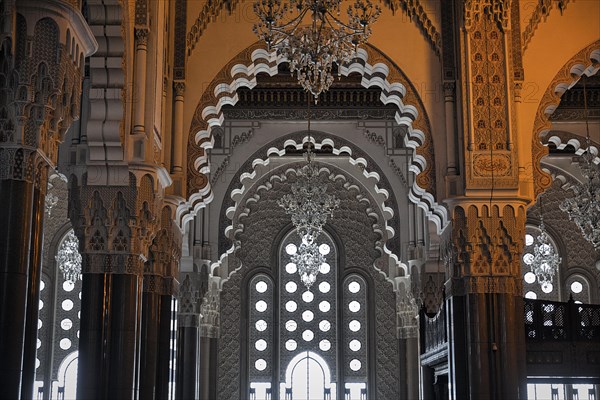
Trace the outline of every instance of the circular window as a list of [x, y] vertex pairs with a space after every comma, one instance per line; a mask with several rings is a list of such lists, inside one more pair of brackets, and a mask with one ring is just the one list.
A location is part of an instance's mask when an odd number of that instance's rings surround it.
[[256, 283], [256, 291], [260, 293], [262, 293], [266, 292], [268, 288], [267, 283], [263, 281], [260, 281]]
[[289, 281], [285, 286], [286, 290], [288, 293], [292, 293], [296, 292], [297, 288], [297, 284], [295, 282]]
[[74, 288], [74, 283], [70, 281], [64, 281], [63, 284], [63, 290], [67, 292], [71, 292]]
[[309, 322], [313, 320], [314, 319], [314, 315], [312, 311], [308, 310], [307, 310], [302, 313], [302, 319], [307, 322]]
[[353, 301], [349, 303], [348, 307], [351, 312], [358, 312], [360, 309], [360, 303], [356, 301]]
[[59, 344], [62, 350], [68, 350], [71, 346], [71, 340], [68, 339], [68, 338], [64, 338], [60, 340]]
[[293, 320], [288, 320], [285, 325], [287, 331], [292, 332], [296, 330], [297, 328], [297, 323]]
[[524, 279], [526, 283], [531, 284], [535, 282], [536, 281], [536, 277], [534, 273], [530, 272], [528, 272], [524, 275]]
[[324, 243], [319, 246], [319, 251], [322, 255], [326, 255], [330, 253], [330, 246]]
[[39, 368], [40, 365], [40, 361], [37, 357], [36, 360], [35, 367], [36, 369]]
[[309, 303], [314, 299], [314, 294], [311, 292], [307, 290], [302, 294], [302, 298], [304, 302]]
[[531, 291], [530, 291], [525, 294], [525, 298], [530, 299], [537, 299], [537, 294], [535, 292]]
[[583, 289], [583, 287], [582, 283], [578, 281], [575, 281], [571, 283], [570, 287], [572, 292], [576, 294], [581, 293]]
[[289, 312], [295, 312], [297, 309], [297, 303], [293, 301], [288, 301], [285, 306], [286, 310]]
[[39, 300], [39, 310], [43, 310], [42, 309], [44, 305], [43, 301], [41, 300]]
[[529, 253], [525, 253], [527, 254], [524, 254], [523, 259], [524, 263], [528, 265], [531, 265], [534, 259], [534, 258], [533, 254]]
[[41, 328], [43, 325], [42, 321], [39, 319], [38, 320], [38, 330], [41, 329]]
[[327, 274], [330, 270], [331, 268], [329, 264], [327, 263], [322, 263], [319, 269], [320, 273], [325, 274]]
[[526, 234], [525, 239], [525, 245], [527, 246], [531, 246], [534, 242], [534, 237], [530, 234]]
[[42, 343], [40, 339], [38, 337], [36, 344], [36, 348], [39, 349], [41, 347]]
[[287, 273], [292, 274], [296, 273], [297, 271], [297, 265], [294, 263], [288, 263], [285, 268]]
[[319, 347], [322, 351], [326, 351], [330, 350], [331, 346], [331, 344], [329, 340], [323, 339], [325, 340], [321, 340], [319, 344]]
[[257, 359], [255, 363], [255, 368], [260, 371], [262, 371], [266, 369], [267, 365], [266, 361], [263, 359]]
[[327, 282], [321, 282], [319, 285], [319, 290], [323, 293], [327, 293], [329, 292], [331, 288], [329, 283]]
[[261, 319], [262, 320], [258, 320], [255, 324], [256, 329], [261, 332], [265, 331], [267, 329], [267, 325], [268, 326], [266, 321]]
[[292, 351], [296, 350], [297, 346], [297, 342], [295, 340], [291, 339], [290, 339], [286, 341], [285, 346], [288, 351]]
[[329, 331], [331, 327], [331, 323], [330, 322], [326, 320], [323, 320], [319, 322], [319, 329], [324, 332], [325, 332]]
[[359, 292], [361, 287], [359, 283], [357, 281], [353, 281], [348, 284], [348, 290], [352, 293], [357, 293]]
[[262, 312], [266, 311], [268, 306], [266, 302], [262, 300], [261, 300], [257, 302], [255, 307], [258, 312]]
[[70, 311], [73, 308], [74, 304], [72, 300], [68, 299], [67, 299], [62, 302], [62, 309], [66, 311]]
[[40, 291], [43, 291], [45, 287], [45, 285], [44, 281], [40, 281]]
[[329, 311], [331, 307], [330, 303], [327, 301], [322, 301], [319, 303], [319, 307], [320, 311], [325, 313]]
[[292, 255], [296, 254], [297, 250], [297, 246], [295, 244], [291, 243], [286, 246], [285, 250], [288, 255]]
[[349, 366], [352, 371], [359, 371], [361, 368], [361, 363], [358, 359], [354, 359], [350, 361]]
[[349, 324], [349, 329], [354, 332], [356, 332], [360, 330], [361, 326], [360, 322], [356, 320], [351, 320]]
[[356, 351], [360, 350], [361, 346], [361, 342], [355, 339], [349, 342], [349, 347], [351, 350], [356, 352]]
[[265, 340], [261, 339], [259, 340], [257, 340], [255, 344], [255, 348], [259, 351], [264, 351], [267, 347], [267, 343]]
[[71, 329], [73, 325], [72, 321], [71, 320], [67, 318], [68, 319], [63, 319], [60, 324], [62, 329], [66, 331]]
[[302, 336], [303, 340], [308, 341], [306, 342], [312, 341], [314, 337], [314, 333], [310, 330], [305, 330], [302, 334]]
[[552, 283], [548, 282], [544, 282], [541, 286], [542, 291], [545, 293], [550, 293], [553, 291], [553, 287]]

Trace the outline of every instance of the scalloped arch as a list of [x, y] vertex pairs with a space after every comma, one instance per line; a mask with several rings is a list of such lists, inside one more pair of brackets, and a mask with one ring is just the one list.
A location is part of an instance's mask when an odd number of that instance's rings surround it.
[[[597, 40], [580, 51], [569, 60], [558, 72], [546, 90], [538, 107], [533, 128], [532, 147], [532, 156], [535, 191], [535, 196], [537, 196], [550, 186], [552, 180], [551, 175], [543, 171], [540, 162], [543, 156], [548, 154], [547, 144], [550, 138], [541, 138], [549, 132], [551, 128], [550, 116], [560, 103], [562, 94], [577, 83], [583, 74], [589, 76], [595, 74], [600, 68], [600, 40]], [[578, 142], [576, 149], [581, 152], [585, 151]]]
[[[426, 210], [429, 215], [438, 215], [437, 222], [441, 227], [446, 223], [447, 215], [445, 208], [437, 204], [435, 200], [436, 191], [435, 162], [431, 128], [424, 106], [414, 87], [402, 71], [384, 54], [372, 46], [368, 45], [359, 50], [358, 57], [349, 66], [340, 68], [340, 73], [345, 76], [355, 72], [362, 75], [362, 85], [367, 88], [375, 86], [382, 89], [381, 100], [383, 104], [397, 105], [396, 122], [408, 127], [409, 135], [406, 145], [414, 149], [412, 170], [417, 175], [410, 194], [410, 199]], [[212, 190], [205, 174], [210, 170], [206, 150], [213, 146], [212, 128], [223, 124], [224, 116], [221, 110], [224, 105], [235, 105], [238, 100], [236, 90], [241, 87], [253, 88], [257, 85], [256, 74], [263, 72], [272, 76], [277, 74], [279, 64], [286, 60], [264, 49], [261, 43], [257, 42], [241, 52], [228, 63], [216, 76], [203, 94], [192, 119], [188, 139], [187, 172], [187, 196], [191, 209], [187, 211], [181, 210], [180, 215], [184, 220], [187, 212], [193, 213], [207, 204], [212, 200]]]
[[[393, 218], [394, 210], [384, 205], [390, 194], [384, 189], [379, 187], [379, 175], [375, 172], [369, 172], [366, 161], [361, 158], [353, 158], [351, 150], [346, 147], [336, 148], [334, 142], [330, 139], [325, 139], [319, 143], [314, 143], [317, 150], [323, 146], [332, 146], [334, 154], [345, 153], [348, 158], [348, 169], [344, 169], [345, 174], [336, 173], [340, 165], [335, 165], [326, 159], [319, 160], [321, 173], [326, 173], [330, 182], [340, 182], [348, 190], [354, 190], [358, 192], [357, 201], [364, 202], [369, 206], [366, 211], [375, 221], [372, 226], [373, 231], [379, 235], [379, 239], [376, 244], [376, 248], [381, 255], [373, 267], [396, 287], [399, 280], [408, 276], [407, 266], [400, 262], [397, 256], [387, 249], [386, 242], [395, 235], [394, 229], [386, 222]], [[261, 193], [272, 189], [277, 181], [282, 182], [287, 180], [287, 176], [296, 172], [292, 165], [302, 160], [284, 159], [285, 150], [274, 148], [270, 148], [267, 155], [271, 158], [253, 160], [253, 172], [241, 174], [238, 188], [230, 191], [230, 196], [235, 202], [234, 206], [227, 209], [226, 216], [232, 223], [225, 228], [225, 235], [234, 243], [229, 249], [221, 255], [219, 261], [211, 265], [211, 274], [220, 278], [219, 286], [221, 287], [241, 265], [235, 263], [230, 266], [230, 256], [234, 254], [239, 247], [237, 240], [239, 234], [244, 231], [245, 227], [240, 221], [249, 214], [250, 210], [248, 204], [260, 201]], [[293, 140], [285, 141], [285, 147], [292, 146], [298, 149], [302, 148], [302, 143], [298, 143]], [[362, 196], [360, 187], [364, 188], [370, 196]], [[350, 175], [357, 183], [350, 183], [346, 174]]]

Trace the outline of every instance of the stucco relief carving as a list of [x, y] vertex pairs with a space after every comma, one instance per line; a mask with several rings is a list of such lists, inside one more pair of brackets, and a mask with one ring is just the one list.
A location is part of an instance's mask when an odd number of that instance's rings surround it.
[[[258, 43], [241, 52], [219, 72], [202, 96], [191, 123], [188, 147], [187, 193], [191, 208], [195, 208], [211, 196], [211, 189], [207, 178], [201, 171], [206, 170], [209, 166], [205, 148], [212, 148], [213, 141], [212, 132], [213, 127], [222, 124], [223, 113], [220, 108], [225, 104], [235, 104], [234, 88], [243, 85], [251, 88], [254, 84], [256, 68], [267, 69], [275, 75], [277, 66], [282, 60], [260, 48]], [[367, 86], [383, 86], [383, 91], [387, 94], [388, 102], [399, 107], [406, 116], [401, 118], [407, 123], [409, 134], [408, 146], [414, 148], [417, 161], [413, 166], [419, 170], [413, 190], [413, 198], [417, 201], [421, 201], [429, 208], [434, 208], [435, 180], [433, 147], [430, 124], [423, 105], [414, 88], [400, 69], [375, 48], [367, 46], [366, 51], [361, 50], [361, 57], [348, 67], [363, 74], [363, 82], [367, 82]], [[342, 68], [342, 74], [348, 74], [350, 69]], [[385, 81], [382, 85], [381, 74], [385, 74]], [[376, 72], [368, 75], [367, 70]], [[253, 60], [247, 67], [248, 60]]]
[[560, 102], [561, 95], [570, 87], [579, 80], [582, 73], [597, 71], [600, 67], [600, 40], [597, 40], [580, 51], [567, 62], [556, 75], [546, 90], [539, 104], [533, 127], [532, 148], [532, 157], [534, 189], [536, 197], [551, 185], [551, 176], [542, 170], [540, 164], [541, 158], [548, 154], [545, 136], [550, 130], [552, 125], [549, 118]]
[[84, 174], [81, 186], [73, 174], [70, 180], [69, 215], [80, 244], [80, 252], [83, 258], [82, 273], [117, 273], [142, 275], [144, 268], [144, 264], [148, 259], [148, 252], [160, 220], [159, 215], [160, 195], [155, 195], [153, 179], [148, 175], [142, 176], [138, 187], [136, 177], [131, 172], [129, 186], [89, 186], [86, 182], [88, 176]]
[[527, 24], [522, 34], [523, 40], [523, 49], [526, 49], [532, 38], [537, 28], [541, 23], [545, 22], [555, 4], [562, 15], [562, 14], [570, 0], [539, 0], [536, 5]]
[[488, 204], [467, 204], [463, 206], [456, 206], [453, 213], [452, 244], [452, 251], [453, 259], [450, 265], [450, 271], [451, 279], [447, 285], [447, 294], [481, 293], [489, 292], [502, 293], [521, 294], [521, 262], [520, 257], [524, 245], [526, 212], [524, 205], [492, 205], [491, 212]]

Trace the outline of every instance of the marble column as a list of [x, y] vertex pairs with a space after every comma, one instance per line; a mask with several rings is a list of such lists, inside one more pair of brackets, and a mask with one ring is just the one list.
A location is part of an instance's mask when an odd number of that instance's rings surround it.
[[195, 399], [199, 398], [199, 369], [200, 353], [199, 340], [200, 328], [199, 324], [200, 316], [199, 308], [200, 296], [197, 273], [181, 273], [181, 284], [179, 290], [179, 309], [178, 313], [176, 369], [176, 391], [175, 396], [176, 400]]

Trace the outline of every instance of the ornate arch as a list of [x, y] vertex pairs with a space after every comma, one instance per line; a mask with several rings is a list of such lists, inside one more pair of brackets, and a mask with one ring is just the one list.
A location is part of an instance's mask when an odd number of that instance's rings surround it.
[[[412, 84], [398, 66], [372, 45], [359, 50], [358, 56], [350, 66], [340, 68], [340, 73], [345, 76], [351, 73], [358, 73], [362, 75], [362, 86], [367, 87], [375, 86], [382, 89], [381, 100], [383, 104], [395, 104], [398, 108], [395, 118], [397, 123], [407, 127], [409, 134], [406, 145], [415, 150], [411, 170], [418, 175], [411, 189], [410, 197], [413, 202], [421, 204], [430, 214], [435, 213], [441, 215], [444, 224], [446, 213], [435, 201], [435, 163], [431, 127], [423, 104]], [[241, 87], [247, 87], [251, 89], [256, 86], [256, 74], [264, 72], [272, 76], [277, 74], [277, 66], [286, 60], [264, 49], [262, 44], [257, 42], [241, 52], [228, 63], [216, 76], [203, 94], [192, 119], [188, 139], [187, 170], [187, 197], [191, 210], [180, 212], [180, 215], [197, 210], [212, 200], [212, 190], [205, 174], [210, 170], [206, 150], [213, 146], [212, 128], [223, 124], [224, 116], [221, 110], [224, 105], [235, 105], [237, 101], [236, 90]]]
[[[588, 75], [594, 75], [600, 68], [600, 40], [597, 40], [580, 51], [567, 62], [558, 72], [546, 90], [538, 107], [533, 128], [532, 156], [535, 194], [537, 196], [550, 186], [552, 179], [551, 175], [542, 170], [540, 163], [542, 157], [548, 154], [547, 144], [550, 138], [543, 137], [550, 131], [552, 125], [549, 118], [560, 103], [562, 94], [576, 84], [583, 74]], [[577, 150], [585, 151], [578, 142]]]

